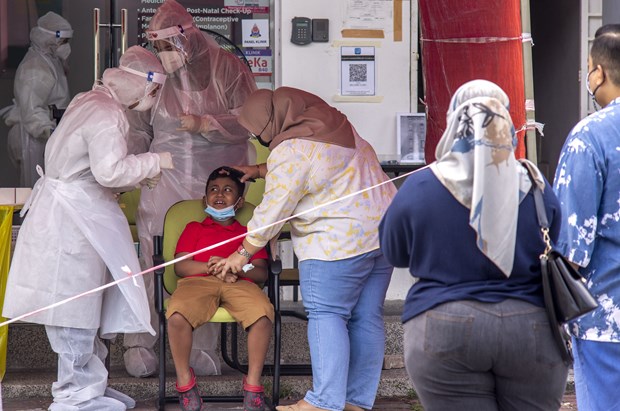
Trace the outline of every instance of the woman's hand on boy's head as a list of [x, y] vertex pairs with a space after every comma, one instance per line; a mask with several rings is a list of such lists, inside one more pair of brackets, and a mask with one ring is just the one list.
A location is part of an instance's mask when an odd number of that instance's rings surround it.
[[244, 174], [240, 179], [241, 182], [244, 183], [248, 181], [254, 182], [256, 178], [260, 178], [258, 166], [256, 165], [239, 165], [230, 167], [234, 169], [239, 171]]

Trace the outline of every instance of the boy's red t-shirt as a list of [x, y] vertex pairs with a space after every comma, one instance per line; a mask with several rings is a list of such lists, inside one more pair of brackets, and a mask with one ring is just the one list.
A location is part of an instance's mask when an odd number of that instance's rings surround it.
[[[208, 217], [201, 222], [189, 222], [179, 238], [175, 251], [175, 255], [182, 252], [191, 253], [237, 236], [247, 232], [247, 228], [235, 220], [231, 225], [225, 226], [218, 224], [212, 218]], [[193, 256], [194, 261], [207, 262], [211, 256], [227, 257], [231, 254], [236, 251], [243, 241], [243, 237], [199, 254]], [[256, 259], [268, 259], [266, 250], [263, 248], [256, 253], [251, 257], [250, 262]], [[197, 276], [209, 276], [210, 274], [205, 273]], [[241, 279], [250, 280], [244, 277], [238, 277]]]

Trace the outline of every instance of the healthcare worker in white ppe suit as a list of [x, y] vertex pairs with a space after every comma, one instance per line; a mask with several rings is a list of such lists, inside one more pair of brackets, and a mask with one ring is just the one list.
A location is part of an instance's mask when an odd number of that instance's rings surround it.
[[[37, 182], [23, 212], [27, 213], [19, 234], [7, 283], [6, 294], [2, 316], [13, 318], [94, 289], [112, 281], [129, 278], [128, 270], [132, 273], [141, 272], [127, 221], [115, 198], [115, 191], [143, 183], [153, 186], [162, 170], [172, 167], [172, 157], [168, 152], [127, 155], [128, 124], [124, 110], [147, 110], [154, 104], [165, 78], [162, 67], [155, 55], [140, 46], [128, 48], [117, 67], [104, 70], [101, 84], [96, 84], [91, 91], [79, 94], [73, 99], [60, 123], [48, 141], [45, 152], [45, 172]], [[58, 380], [51, 385], [54, 401], [48, 409], [55, 411], [91, 410], [104, 411], [124, 410], [136, 405], [131, 398], [107, 387], [108, 374], [103, 361], [108, 352], [99, 338], [112, 338], [116, 333], [135, 332], [155, 333], [150, 324], [149, 304], [142, 276], [138, 276], [108, 288], [103, 292], [92, 293], [51, 309], [26, 317], [25, 321], [44, 324], [51, 347], [58, 355]]]
[[[142, 190], [136, 218], [140, 240], [140, 257], [144, 268], [152, 266], [153, 236], [162, 234], [164, 217], [169, 207], [180, 200], [203, 198], [206, 179], [214, 169], [223, 165], [245, 164], [250, 146], [247, 131], [237, 122], [237, 115], [246, 98], [257, 88], [250, 69], [231, 53], [220, 48], [210, 35], [202, 33], [193, 23], [193, 18], [182, 5], [172, 0], [167, 0], [159, 6], [151, 21], [146, 33], [168, 75], [160, 100], [153, 114], [151, 152], [168, 151], [173, 154], [175, 168], [163, 171], [160, 183], [152, 190]], [[205, 324], [194, 332], [193, 344], [190, 363], [197, 375], [209, 375], [220, 374], [220, 361], [216, 350], [220, 327], [215, 324]], [[126, 369], [132, 376], [143, 377], [154, 374], [157, 369], [157, 360], [153, 348], [158, 339], [147, 334], [125, 336], [124, 344], [127, 349], [124, 355]], [[153, 322], [158, 320], [153, 314]]]
[[43, 166], [45, 144], [56, 126], [56, 121], [50, 118], [49, 104], [61, 109], [65, 109], [71, 100], [66, 76], [67, 60], [71, 51], [69, 41], [73, 35], [70, 23], [56, 13], [49, 12], [38, 19], [37, 26], [30, 30], [30, 47], [17, 69], [14, 82], [14, 105], [8, 109], [4, 119], [7, 126], [11, 127], [8, 136], [8, 155], [14, 165], [20, 171], [20, 185], [31, 188], [39, 177], [36, 171], [37, 164]]

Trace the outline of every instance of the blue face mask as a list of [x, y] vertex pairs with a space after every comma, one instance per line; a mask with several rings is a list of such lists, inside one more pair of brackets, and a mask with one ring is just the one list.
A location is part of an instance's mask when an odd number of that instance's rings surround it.
[[224, 221], [230, 218], [235, 217], [235, 208], [239, 200], [231, 206], [220, 209], [216, 209], [209, 205], [204, 209], [205, 213], [211, 216], [214, 220], [219, 221]]

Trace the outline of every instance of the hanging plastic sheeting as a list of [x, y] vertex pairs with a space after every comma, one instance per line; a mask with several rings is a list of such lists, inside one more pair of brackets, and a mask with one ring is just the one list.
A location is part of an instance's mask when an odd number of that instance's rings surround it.
[[[12, 230], [13, 210], [13, 206], [0, 206], [0, 309], [3, 305], [10, 262], [10, 254]], [[8, 326], [0, 327], [0, 381], [2, 381], [6, 370], [6, 360], [8, 337]], [[0, 322], [3, 322], [7, 319], [0, 316]]]
[[465, 82], [476, 79], [486, 79], [499, 85], [510, 97], [510, 113], [517, 132], [518, 145], [515, 153], [518, 158], [522, 158], [526, 155], [524, 141], [526, 120], [522, 42], [531, 40], [530, 34], [521, 32], [520, 0], [419, 0], [419, 9], [421, 24], [421, 42], [425, 97], [427, 109], [427, 129], [425, 155], [427, 164], [435, 160], [435, 148], [445, 129], [446, 114], [451, 96]]

